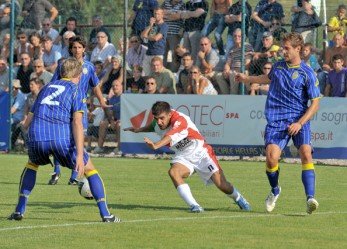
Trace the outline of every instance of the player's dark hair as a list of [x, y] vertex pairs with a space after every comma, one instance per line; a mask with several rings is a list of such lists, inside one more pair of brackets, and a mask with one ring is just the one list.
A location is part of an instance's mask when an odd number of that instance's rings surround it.
[[72, 49], [74, 42], [76, 42], [82, 45], [84, 49], [85, 47], [86, 49], [87, 44], [85, 39], [81, 36], [73, 36], [75, 37], [71, 37], [69, 40], [69, 53], [71, 57], [72, 55]]
[[152, 114], [155, 116], [159, 115], [163, 113], [169, 113], [171, 110], [170, 104], [164, 101], [158, 101], [154, 103], [151, 110], [152, 110]]
[[342, 54], [335, 54], [332, 58], [332, 60], [333, 62], [339, 60], [344, 61], [344, 58]]

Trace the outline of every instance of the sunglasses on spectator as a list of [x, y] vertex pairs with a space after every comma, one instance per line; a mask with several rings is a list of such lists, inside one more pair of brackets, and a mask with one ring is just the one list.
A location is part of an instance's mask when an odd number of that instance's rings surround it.
[[44, 66], [42, 66], [32, 66], [35, 68], [40, 68]]
[[154, 82], [146, 82], [146, 85], [154, 85], [156, 83]]
[[50, 24], [48, 23], [44, 23], [46, 24], [42, 24], [42, 26], [50, 26]]

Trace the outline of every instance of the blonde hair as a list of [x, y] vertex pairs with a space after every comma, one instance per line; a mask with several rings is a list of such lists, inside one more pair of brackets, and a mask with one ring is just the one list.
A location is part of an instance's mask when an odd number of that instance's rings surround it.
[[75, 78], [79, 76], [81, 74], [82, 70], [82, 64], [75, 58], [69, 58], [63, 61], [61, 68], [61, 72], [60, 74], [61, 78]]

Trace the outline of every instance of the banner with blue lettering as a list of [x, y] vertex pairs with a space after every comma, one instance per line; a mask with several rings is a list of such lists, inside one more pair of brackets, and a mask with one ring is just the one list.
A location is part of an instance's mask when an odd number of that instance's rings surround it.
[[8, 150], [9, 146], [8, 144], [9, 138], [9, 132], [8, 128], [10, 120], [9, 109], [9, 93], [7, 92], [2, 92], [0, 91], [0, 139], [0, 150]]

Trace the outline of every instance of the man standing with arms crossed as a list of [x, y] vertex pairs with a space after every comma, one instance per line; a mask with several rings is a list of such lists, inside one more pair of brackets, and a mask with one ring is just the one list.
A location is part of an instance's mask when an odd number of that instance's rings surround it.
[[[307, 204], [307, 213], [310, 214], [318, 208], [318, 201], [314, 199], [315, 189], [315, 176], [314, 165], [312, 159], [312, 154], [313, 150], [310, 139], [310, 120], [319, 109], [320, 97], [319, 83], [313, 70], [302, 61], [300, 56], [304, 45], [303, 37], [297, 33], [287, 33], [282, 38], [284, 61], [280, 61], [275, 63], [269, 75], [252, 76], [248, 76], [244, 74], [237, 74], [234, 79], [238, 82], [258, 82], [261, 84], [270, 84], [270, 87], [266, 102], [265, 111], [266, 118], [268, 123], [265, 129], [266, 165], [266, 173], [271, 187], [271, 191], [265, 202], [265, 208], [269, 213], [274, 209], [281, 190], [278, 179], [279, 177], [279, 169], [278, 162], [282, 151], [286, 146], [291, 137], [296, 148], [298, 148], [302, 163], [302, 181], [305, 189]], [[307, 106], [310, 99], [311, 105]]]

